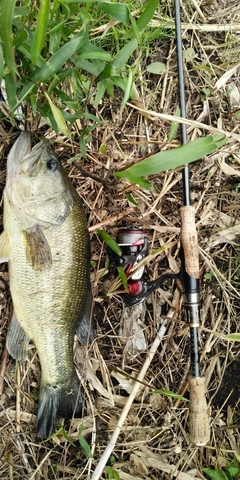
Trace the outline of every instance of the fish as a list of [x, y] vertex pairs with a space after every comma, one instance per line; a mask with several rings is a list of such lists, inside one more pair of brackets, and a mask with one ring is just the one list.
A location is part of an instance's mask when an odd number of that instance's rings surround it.
[[56, 422], [57, 416], [69, 418], [82, 416], [82, 397], [79, 379], [75, 368], [73, 350], [75, 334], [82, 345], [93, 341], [95, 337], [95, 330], [90, 320], [92, 304], [92, 297], [90, 279], [90, 241], [86, 218], [82, 202], [50, 144], [45, 138], [31, 148], [32, 141], [30, 132], [23, 130], [10, 150], [7, 161], [7, 174], [3, 197], [4, 204], [3, 221], [4, 230], [0, 237], [0, 262], [8, 262], [9, 282], [13, 306], [13, 312], [7, 336], [7, 348], [11, 356], [17, 360], [26, 359], [30, 340], [34, 343], [39, 357], [41, 368], [41, 377], [39, 391], [37, 421], [37, 436], [42, 437], [50, 437], [56, 430]]

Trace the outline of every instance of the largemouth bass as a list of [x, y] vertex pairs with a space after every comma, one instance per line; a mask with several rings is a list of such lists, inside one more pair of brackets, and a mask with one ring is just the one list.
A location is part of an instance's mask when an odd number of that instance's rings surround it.
[[40, 437], [50, 436], [55, 430], [56, 416], [71, 417], [73, 413], [77, 416], [81, 414], [82, 399], [79, 382], [74, 366], [73, 355], [74, 336], [76, 332], [81, 343], [94, 340], [94, 332], [89, 323], [91, 303], [90, 272], [90, 243], [86, 220], [81, 200], [48, 142], [43, 140], [31, 149], [31, 134], [23, 130], [8, 155], [6, 185], [4, 191], [4, 231], [0, 238], [0, 262], [9, 261], [9, 272], [10, 288], [14, 310], [7, 338], [7, 348], [13, 357], [20, 360], [27, 357], [28, 344], [31, 339], [35, 343], [41, 366], [41, 378], [38, 407], [37, 424], [37, 432]]

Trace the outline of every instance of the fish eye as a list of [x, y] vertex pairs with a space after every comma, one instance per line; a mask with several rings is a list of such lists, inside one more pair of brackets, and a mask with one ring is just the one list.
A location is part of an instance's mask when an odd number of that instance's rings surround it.
[[49, 159], [46, 163], [46, 165], [47, 169], [52, 171], [56, 170], [58, 166], [58, 162], [54, 159]]

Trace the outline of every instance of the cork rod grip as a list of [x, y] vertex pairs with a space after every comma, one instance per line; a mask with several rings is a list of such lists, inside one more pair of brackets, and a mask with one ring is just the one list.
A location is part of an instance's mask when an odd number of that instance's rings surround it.
[[183, 249], [184, 252], [185, 266], [186, 271], [190, 277], [199, 278], [199, 265], [198, 242], [197, 233], [195, 223], [195, 211], [194, 207], [190, 206], [184, 206], [180, 208], [181, 228], [180, 236]]
[[206, 400], [205, 391], [205, 377], [199, 378], [190, 378], [189, 382], [190, 392], [189, 422], [189, 433], [190, 441], [196, 445], [201, 446], [205, 446], [208, 442], [210, 437], [210, 433], [209, 418]]

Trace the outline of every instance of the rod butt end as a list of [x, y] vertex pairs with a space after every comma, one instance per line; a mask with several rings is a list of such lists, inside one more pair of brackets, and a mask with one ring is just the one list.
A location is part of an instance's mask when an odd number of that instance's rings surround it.
[[206, 445], [209, 441], [210, 437], [210, 430], [208, 410], [206, 401], [205, 388], [205, 377], [197, 378], [190, 378], [189, 382], [190, 392], [189, 422], [189, 437], [191, 442], [198, 446], [202, 446]]

